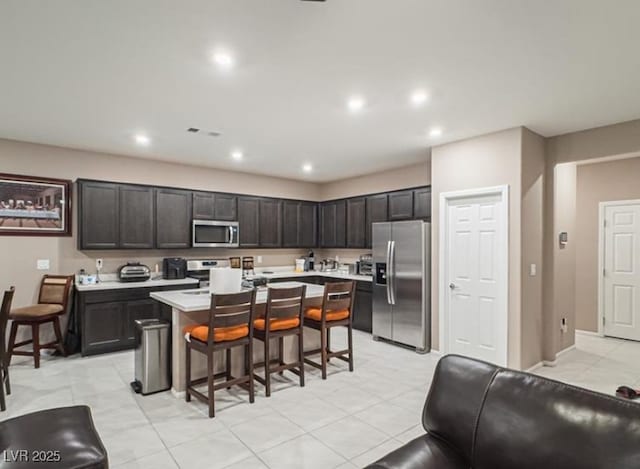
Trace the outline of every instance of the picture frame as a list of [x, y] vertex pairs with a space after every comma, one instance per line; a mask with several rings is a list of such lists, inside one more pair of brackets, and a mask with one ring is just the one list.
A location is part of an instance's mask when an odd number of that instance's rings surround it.
[[60, 179], [0, 173], [0, 236], [72, 236], [72, 181]]

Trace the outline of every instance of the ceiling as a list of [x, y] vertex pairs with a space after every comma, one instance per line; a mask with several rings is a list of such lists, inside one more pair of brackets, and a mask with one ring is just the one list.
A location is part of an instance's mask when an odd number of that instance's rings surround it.
[[[329, 181], [427, 160], [430, 146], [519, 125], [549, 136], [640, 117], [640, 27], [640, 2], [633, 0], [560, 0], [556, 1], [496, 0], [328, 0], [324, 3], [293, 0], [3, 0], [0, 4], [0, 137], [315, 181]], [[226, 50], [235, 62], [231, 69], [221, 70], [212, 60], [213, 53]], [[409, 104], [409, 94], [419, 88], [431, 95], [427, 103], [417, 108]], [[347, 109], [346, 100], [356, 94], [367, 100], [364, 109], [354, 114]], [[151, 138], [148, 147], [136, 145], [134, 136], [141, 133]], [[429, 138], [432, 127], [443, 128], [441, 137]], [[243, 151], [243, 161], [235, 161], [230, 155], [235, 150]], [[310, 174], [302, 171], [304, 162], [314, 165]], [[188, 127], [202, 128], [198, 134], [185, 132]], [[222, 133], [217, 138], [206, 135], [208, 130]]]

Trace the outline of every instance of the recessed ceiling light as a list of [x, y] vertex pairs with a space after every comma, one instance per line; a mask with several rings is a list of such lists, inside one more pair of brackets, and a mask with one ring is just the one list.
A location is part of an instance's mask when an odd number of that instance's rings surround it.
[[365, 101], [362, 97], [358, 96], [354, 96], [348, 99], [347, 105], [348, 109], [353, 112], [357, 112], [363, 109], [365, 105]]
[[221, 68], [230, 69], [234, 64], [233, 57], [229, 54], [225, 52], [216, 52], [213, 56], [213, 62]]
[[415, 106], [419, 106], [425, 103], [428, 99], [428, 95], [425, 91], [421, 90], [416, 90], [411, 94], [410, 99], [411, 103]]
[[235, 160], [238, 161], [242, 160], [244, 155], [243, 154], [241, 151], [237, 150], [231, 153], [231, 157]]
[[138, 134], [134, 136], [135, 143], [141, 146], [148, 146], [150, 143], [150, 138], [147, 136], [143, 134]]
[[437, 127], [432, 127], [429, 132], [429, 136], [432, 138], [436, 138], [441, 136], [443, 132], [441, 128]]
[[302, 168], [304, 172], [308, 173], [312, 171], [313, 170], [313, 166], [309, 163], [305, 163]]

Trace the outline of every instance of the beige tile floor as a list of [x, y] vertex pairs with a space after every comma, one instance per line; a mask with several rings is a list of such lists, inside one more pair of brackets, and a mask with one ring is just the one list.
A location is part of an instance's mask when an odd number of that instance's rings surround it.
[[[266, 399], [261, 385], [255, 403], [251, 406], [244, 390], [217, 393], [215, 419], [207, 419], [205, 405], [194, 402], [188, 404], [167, 392], [144, 397], [133, 394], [128, 386], [133, 374], [133, 352], [126, 352], [89, 358], [45, 358], [40, 370], [34, 370], [27, 358], [15, 357], [10, 370], [14, 392], [8, 401], [9, 411], [0, 415], [1, 420], [39, 409], [77, 404], [89, 404], [113, 468], [225, 468], [318, 469], [362, 467], [422, 433], [420, 413], [437, 359], [434, 355], [419, 355], [409, 350], [372, 340], [369, 334], [355, 333], [355, 372], [349, 373], [344, 362], [332, 364], [329, 379], [322, 381], [316, 370], [307, 367], [307, 386], [299, 389], [295, 376], [278, 378], [272, 397]], [[556, 367], [535, 370], [539, 374], [611, 394], [619, 384], [640, 385], [640, 343], [578, 335], [576, 349], [561, 356]], [[336, 337], [332, 342], [337, 346], [343, 337]]]

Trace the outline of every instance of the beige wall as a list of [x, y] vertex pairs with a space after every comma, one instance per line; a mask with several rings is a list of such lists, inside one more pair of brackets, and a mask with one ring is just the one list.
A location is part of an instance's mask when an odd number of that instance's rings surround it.
[[[545, 150], [544, 138], [525, 128], [522, 135], [522, 155], [521, 244], [522, 248], [521, 283], [521, 368], [526, 369], [543, 360], [543, 309], [542, 305], [543, 297], [543, 229]], [[530, 267], [534, 263], [536, 267], [536, 276], [530, 275]]]
[[342, 198], [371, 193], [391, 191], [405, 188], [429, 185], [431, 182], [431, 164], [425, 155], [425, 161], [416, 165], [412, 165], [377, 173], [326, 183], [320, 186], [320, 200], [329, 200]]
[[597, 332], [598, 285], [599, 204], [604, 201], [633, 200], [640, 199], [640, 158], [631, 158], [616, 161], [579, 165], [577, 169], [576, 225], [575, 234], [576, 258], [575, 287], [576, 329]]
[[446, 192], [502, 185], [508, 185], [510, 194], [509, 209], [509, 336], [508, 365], [519, 369], [521, 361], [520, 339], [521, 323], [520, 317], [521, 303], [521, 237], [520, 233], [521, 219], [521, 161], [523, 129], [519, 127], [436, 147], [432, 151], [432, 281], [432, 347], [439, 349], [438, 285], [439, 281], [439, 200], [441, 193]]

